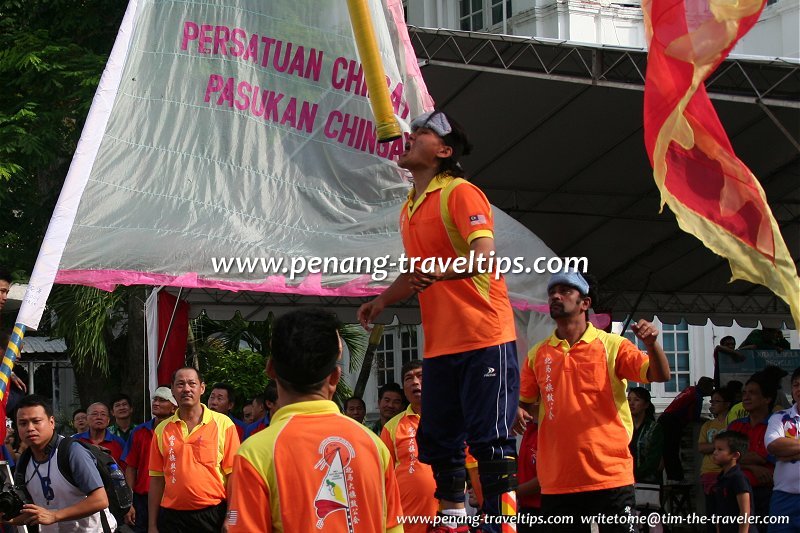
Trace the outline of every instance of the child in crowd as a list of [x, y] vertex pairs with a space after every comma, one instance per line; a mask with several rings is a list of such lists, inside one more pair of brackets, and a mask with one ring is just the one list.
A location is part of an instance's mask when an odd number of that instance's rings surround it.
[[748, 519], [752, 512], [752, 489], [749, 482], [738, 465], [739, 459], [748, 451], [748, 439], [747, 435], [734, 431], [727, 431], [719, 432], [714, 439], [713, 461], [722, 469], [713, 490], [714, 494], [716, 515], [723, 517], [741, 517], [738, 521], [731, 523], [721, 523], [717, 525], [717, 533], [746, 533], [750, 530]]
[[[725, 430], [727, 426], [726, 416], [733, 402], [733, 392], [726, 388], [714, 390], [711, 398], [710, 413], [715, 417], [703, 425], [700, 431], [698, 442], [698, 451], [704, 455], [701, 467], [701, 481], [705, 497], [707, 515], [715, 515], [713, 488], [722, 469], [713, 461], [714, 439], [717, 434]], [[707, 524], [707, 532], [712, 533], [717, 530], [713, 524]]]

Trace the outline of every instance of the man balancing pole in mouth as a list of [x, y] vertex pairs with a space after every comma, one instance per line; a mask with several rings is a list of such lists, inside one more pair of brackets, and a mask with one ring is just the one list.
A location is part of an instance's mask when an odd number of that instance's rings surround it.
[[[359, 308], [358, 319], [365, 329], [378, 317], [385, 307], [418, 293], [425, 339], [423, 369], [426, 385], [418, 437], [421, 461], [432, 466], [441, 516], [437, 518], [437, 532], [468, 532], [465, 507], [465, 440], [477, 461], [485, 500], [481, 512], [487, 515], [516, 514], [516, 446], [511, 431], [518, 403], [519, 378], [514, 321], [504, 279], [485, 268], [495, 249], [492, 209], [480, 189], [463, 179], [464, 173], [458, 160], [472, 149], [463, 129], [443, 111], [437, 110], [413, 119], [406, 149], [398, 158], [398, 165], [411, 173], [414, 182], [400, 215], [401, 231], [406, 257], [422, 260], [432, 258], [450, 266], [401, 273], [392, 285], [376, 298]], [[484, 523], [480, 526], [487, 532], [500, 532], [500, 525]], [[463, 258], [454, 266], [453, 260]]]

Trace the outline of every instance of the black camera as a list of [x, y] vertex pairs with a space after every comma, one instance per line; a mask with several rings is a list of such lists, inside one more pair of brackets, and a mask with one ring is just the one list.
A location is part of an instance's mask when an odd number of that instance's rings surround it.
[[23, 505], [32, 501], [25, 487], [15, 485], [13, 486], [5, 486], [0, 492], [0, 512], [6, 520], [14, 518], [21, 514]]

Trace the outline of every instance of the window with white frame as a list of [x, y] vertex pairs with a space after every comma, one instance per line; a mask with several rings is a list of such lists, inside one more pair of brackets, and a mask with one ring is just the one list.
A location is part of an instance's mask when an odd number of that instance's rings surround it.
[[[417, 328], [413, 326], [401, 326], [399, 333], [402, 366], [411, 361], [419, 359], [419, 355], [417, 333]], [[399, 376], [399, 382], [402, 382], [402, 376]]]
[[483, 19], [484, 15], [483, 2], [485, 0], [460, 0], [460, 29], [468, 31], [478, 31], [484, 29], [485, 25]]
[[[509, 19], [512, 14], [512, 0], [459, 0], [460, 8], [459, 17], [460, 29], [470, 31], [485, 31], [488, 27], [498, 25], [503, 23], [504, 19]], [[505, 6], [505, 18], [504, 15], [504, 4]]]
[[677, 394], [691, 384], [690, 373], [689, 334], [688, 325], [686, 321], [682, 321], [677, 325], [666, 324], [662, 324], [662, 337], [661, 342], [668, 360], [671, 372], [671, 380], [663, 384], [665, 394]]
[[395, 371], [395, 334], [391, 332], [385, 332], [375, 352], [375, 363], [377, 378], [377, 386], [381, 387], [389, 382], [395, 381], [394, 377]]
[[[683, 320], [677, 325], [661, 324], [656, 321], [656, 325], [662, 329], [659, 340], [663, 348], [670, 367], [671, 375], [670, 381], [663, 383], [642, 384], [630, 382], [629, 387], [642, 386], [650, 390], [654, 398], [675, 396], [691, 384], [690, 371], [689, 332], [688, 324]], [[624, 334], [626, 338], [635, 344], [640, 350], [647, 351], [642, 343], [629, 328]]]
[[[504, 19], [503, 12], [503, 0], [491, 0], [491, 21], [492, 25], [498, 24], [502, 23]], [[505, 11], [506, 9], [505, 18], [510, 18], [511, 14], [512, 5], [511, 0], [505, 0]]]
[[403, 365], [409, 361], [419, 359], [419, 342], [417, 326], [399, 326], [386, 329], [375, 354], [375, 366], [377, 377], [377, 388], [391, 382], [401, 383], [403, 377], [399, 375]]

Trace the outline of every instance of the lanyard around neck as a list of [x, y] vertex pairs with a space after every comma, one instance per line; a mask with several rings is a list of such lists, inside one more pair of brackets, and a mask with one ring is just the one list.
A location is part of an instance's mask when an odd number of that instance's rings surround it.
[[53, 446], [46, 461], [48, 465], [47, 470], [47, 475], [43, 478], [38, 468], [45, 462], [39, 463], [31, 454], [31, 460], [34, 467], [34, 472], [26, 482], [26, 485], [32, 480], [34, 475], [39, 477], [43, 495], [48, 505], [54, 498], [54, 493], [52, 487], [50, 475], [52, 463], [52, 459], [58, 446]]

